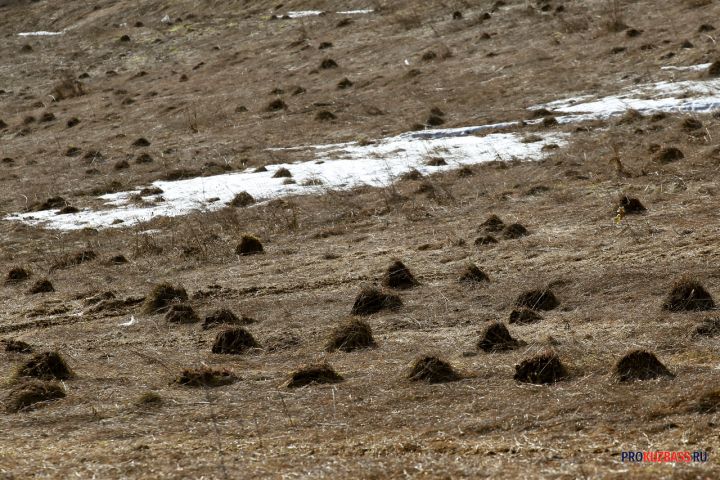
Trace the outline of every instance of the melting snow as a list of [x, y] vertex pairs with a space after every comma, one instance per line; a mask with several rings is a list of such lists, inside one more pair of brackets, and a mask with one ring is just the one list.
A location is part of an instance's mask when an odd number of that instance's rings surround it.
[[[270, 165], [267, 172], [246, 171], [170, 182], [159, 181], [152, 184], [163, 190], [161, 201], [144, 205], [136, 205], [132, 200], [140, 190], [105, 195], [101, 197], [109, 208], [105, 210], [84, 210], [77, 213], [60, 215], [54, 210], [11, 215], [5, 219], [61, 230], [73, 230], [89, 227], [98, 228], [127, 226], [162, 216], [178, 216], [197, 211], [210, 211], [222, 208], [239, 192], [246, 191], [260, 201], [293, 194], [321, 193], [327, 189], [347, 189], [362, 185], [381, 186], [390, 185], [401, 174], [413, 168], [425, 173], [448, 170], [461, 166], [496, 160], [527, 159], [538, 159], [543, 156], [542, 147], [550, 143], [565, 144], [561, 134], [549, 134], [541, 141], [525, 144], [517, 134], [497, 133], [481, 137], [470, 135], [467, 129], [433, 130], [430, 138], [423, 138], [428, 132], [410, 133], [382, 140], [369, 146], [353, 143], [315, 146], [316, 160], [299, 163]], [[291, 171], [296, 184], [284, 185], [285, 178], [272, 178], [276, 170], [284, 167]], [[425, 161], [433, 156], [441, 156], [449, 165], [436, 167], [425, 166]], [[153, 196], [142, 197], [152, 203]]]
[[[522, 159], [534, 161], [543, 157], [543, 147], [553, 143], [563, 146], [567, 143], [565, 134], [544, 133], [539, 142], [525, 143], [516, 133], [494, 133], [478, 136], [488, 131], [521, 125], [520, 120], [486, 125], [410, 132], [365, 145], [357, 142], [284, 148], [284, 150], [312, 150], [316, 156], [314, 161], [269, 166], [267, 172], [246, 171], [170, 182], [159, 181], [152, 184], [163, 190], [162, 197], [146, 196], [141, 204], [133, 202], [140, 194], [140, 189], [101, 196], [108, 208], [103, 210], [86, 210], [73, 214], [58, 215], [55, 210], [8, 215], [5, 219], [61, 230], [128, 226], [162, 216], [180, 216], [196, 211], [210, 211], [222, 208], [239, 192], [246, 191], [259, 201], [295, 194], [321, 193], [327, 189], [349, 189], [360, 185], [381, 186], [389, 185], [403, 173], [415, 168], [424, 174], [452, 169], [459, 166], [498, 160]], [[548, 108], [554, 111], [558, 122], [565, 123], [608, 118], [634, 109], [644, 114], [659, 112], [707, 112], [720, 109], [720, 79], [699, 81], [659, 82], [626, 89], [619, 94], [602, 97], [583, 95], [534, 106], [530, 109]], [[289, 169], [297, 183], [284, 185], [284, 178], [271, 178], [280, 167]], [[449, 164], [433, 168], [425, 165], [426, 159], [439, 155]], [[699, 71], [707, 66], [699, 65], [686, 68]], [[534, 124], [543, 120], [533, 120], [525, 123]]]
[[[715, 80], [695, 81], [661, 82], [647, 84], [628, 89], [619, 94], [599, 98], [589, 95], [570, 98], [532, 107], [532, 109], [543, 108], [551, 109], [557, 113], [570, 115], [557, 116], [557, 120], [561, 123], [565, 123], [607, 118], [624, 113], [632, 108], [643, 114], [650, 114], [658, 112], [692, 112], [701, 113], [714, 111], [720, 108], [720, 79]], [[690, 67], [700, 71], [702, 65]]]
[[[292, 19], [299, 18], [322, 15], [325, 12], [317, 10], [309, 10], [307, 11], [289, 11], [287, 14], [288, 17]], [[346, 15], [368, 14], [374, 11], [371, 9], [361, 9], [363, 10], [358, 10], [340, 11], [336, 12], [337, 14]]]
[[38, 31], [34, 32], [25, 32], [19, 33], [16, 35], [25, 37], [32, 36], [53, 36], [62, 35], [66, 32], [63, 31], [59, 32], [41, 31]]
[[711, 63], [702, 64], [687, 66], [665, 66], [661, 67], [661, 70], [682, 71], [704, 71], [712, 65]]
[[286, 14], [290, 18], [300, 18], [312, 16], [317, 16], [321, 15], [324, 11], [291, 11]]

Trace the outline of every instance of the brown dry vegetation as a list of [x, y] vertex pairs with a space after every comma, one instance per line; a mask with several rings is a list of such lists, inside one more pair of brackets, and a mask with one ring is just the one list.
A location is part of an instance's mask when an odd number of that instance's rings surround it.
[[[179, 218], [161, 218], [133, 228], [61, 233], [0, 221], [0, 275], [20, 265], [32, 276], [0, 285], [0, 336], [30, 344], [36, 352], [59, 352], [75, 373], [62, 383], [64, 396], [18, 413], [0, 413], [0, 477], [105, 478], [438, 478], [715, 478], [720, 477], [717, 394], [720, 387], [718, 336], [692, 334], [713, 312], [663, 309], [675, 282], [690, 277], [719, 299], [718, 194], [720, 118], [698, 114], [702, 129], [684, 129], [685, 115], [670, 114], [565, 126], [548, 124], [537, 128], [573, 132], [570, 143], [541, 162], [490, 163], [423, 178], [407, 178], [390, 187], [335, 191]], [[660, 71], [660, 65], [711, 62], [718, 58], [713, 31], [698, 29], [720, 14], [718, 1], [562, 2], [545, 11], [540, 3], [512, 0], [491, 13], [493, 2], [382, 0], [336, 2], [289, 0], [278, 13], [264, 1], [0, 1], [0, 59], [0, 125], [0, 210], [5, 213], [31, 209], [52, 198], [74, 208], [100, 205], [95, 194], [171, 179], [303, 159], [304, 152], [268, 151], [269, 147], [371, 139], [410, 130], [437, 107], [447, 128], [529, 117], [526, 106], [586, 91], [609, 93], [638, 82], [693, 78], [686, 72]], [[348, 317], [359, 290], [381, 284], [389, 264], [398, 257], [410, 267], [418, 285], [395, 292], [391, 307], [362, 318], [372, 328], [375, 348], [327, 351], [328, 338]], [[219, 329], [163, 321], [163, 311], [177, 299], [191, 306], [198, 320], [223, 307], [258, 320], [246, 327], [259, 346], [243, 356], [211, 353]], [[549, 289], [560, 302], [536, 323], [510, 325], [524, 346], [500, 352], [475, 352], [478, 336], [490, 323], [507, 321], [521, 293]], [[654, 352], [674, 377], [619, 383], [613, 369], [623, 355], [638, 348]], [[710, 463], [702, 465], [632, 465], [620, 463], [620, 451], [710, 449]], [[515, 365], [546, 351], [556, 352], [568, 374], [550, 386], [514, 381]], [[407, 378], [413, 362], [425, 356], [442, 358], [460, 373], [454, 381], [435, 384]], [[302, 365], [331, 365], [338, 382], [287, 389], [289, 376]], [[29, 354], [0, 350], [0, 399], [17, 389], [15, 375]], [[375, 7], [342, 27], [339, 15], [272, 21], [270, 15], [305, 9], [335, 10]], [[509, 240], [498, 231], [495, 244], [474, 245], [491, 213], [529, 233]], [[639, 199], [647, 210], [612, 223], [621, 195]], [[238, 242], [248, 231], [262, 240], [264, 255], [237, 255]], [[490, 282], [457, 282], [467, 264], [481, 265]], [[14, 32], [68, 28], [60, 37], [16, 37]], [[186, 289], [186, 295], [157, 296], [152, 287], [165, 284]], [[33, 282], [47, 279], [53, 284], [29, 295]], [[315, 121], [318, 111], [332, 112], [333, 122]], [[339, 67], [319, 70], [322, 60], [332, 57]], [[654, 159], [671, 146], [684, 154]], [[266, 111], [279, 96], [288, 108]], [[50, 97], [63, 83], [70, 94]], [[352, 78], [352, 87], [336, 88], [343, 78]], [[443, 195], [421, 193], [425, 184]], [[37, 122], [48, 111], [56, 120]], [[623, 24], [641, 33], [627, 35]], [[159, 22], [168, 13], [172, 26]]]

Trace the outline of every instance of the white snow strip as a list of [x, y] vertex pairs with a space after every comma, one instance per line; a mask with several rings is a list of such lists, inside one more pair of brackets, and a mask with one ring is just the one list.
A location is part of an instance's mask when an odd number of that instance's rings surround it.
[[638, 86], [628, 89], [618, 94], [598, 98], [591, 95], [570, 98], [531, 107], [531, 109], [547, 108], [553, 110], [557, 114], [569, 114], [556, 116], [560, 123], [576, 122], [597, 119], [603, 119], [622, 114], [631, 109], [635, 109], [643, 114], [650, 114], [660, 112], [690, 112], [701, 113], [710, 112], [720, 109], [720, 79], [699, 81], [660, 82]]
[[370, 9], [362, 9], [358, 10], [340, 11], [336, 12], [337, 14], [348, 15], [365, 14], [369, 14], [374, 12], [374, 10]]
[[135, 318], [132, 314], [129, 320], [129, 321], [118, 324], [118, 326], [120, 326], [127, 327], [136, 325], [138, 323], [136, 317]]
[[313, 16], [317, 16], [321, 15], [324, 11], [289, 11], [286, 16], [292, 19], [308, 17]]
[[661, 67], [661, 70], [676, 71], [703, 71], [710, 67], [711, 63], [702, 64], [687, 66], [665, 66]]
[[[308, 17], [315, 16], [319, 16], [326, 12], [323, 11], [315, 10], [310, 10], [306, 11], [289, 11], [286, 16], [292, 19]], [[359, 9], [361, 10], [357, 10], [339, 11], [335, 13], [343, 15], [351, 15], [368, 14], [373, 13], [374, 10], [370, 9]]]
[[[221, 209], [239, 192], [246, 191], [260, 201], [288, 195], [322, 193], [328, 189], [348, 189], [363, 185], [388, 186], [402, 174], [414, 168], [423, 173], [439, 172], [467, 165], [497, 160], [507, 161], [513, 159], [536, 160], [544, 156], [542, 147], [552, 143], [565, 145], [564, 135], [548, 134], [539, 142], [523, 143], [520, 136], [510, 133], [496, 133], [481, 137], [470, 135], [467, 129], [434, 130], [431, 138], [417, 138], [422, 132], [415, 132], [385, 139], [371, 145], [353, 143], [316, 147], [316, 161], [268, 166], [268, 172], [247, 171], [169, 182], [159, 181], [152, 184], [163, 190], [162, 201], [150, 204], [137, 205], [131, 201], [131, 196], [139, 194], [139, 190], [105, 195], [101, 197], [109, 208], [105, 210], [84, 210], [77, 213], [58, 215], [56, 210], [9, 215], [6, 219], [53, 229], [68, 230], [91, 228], [125, 227], [161, 216], [180, 216], [196, 211], [209, 211]], [[276, 170], [283, 167], [289, 169], [296, 184], [284, 185], [284, 178], [272, 178]], [[432, 156], [440, 156], [449, 164], [432, 168], [424, 164]], [[147, 196], [145, 200], [152, 200], [153, 196]]]
[[62, 35], [66, 32], [64, 31], [59, 32], [42, 31], [38, 31], [34, 32], [25, 32], [19, 33], [16, 35], [24, 37], [35, 36], [53, 36]]

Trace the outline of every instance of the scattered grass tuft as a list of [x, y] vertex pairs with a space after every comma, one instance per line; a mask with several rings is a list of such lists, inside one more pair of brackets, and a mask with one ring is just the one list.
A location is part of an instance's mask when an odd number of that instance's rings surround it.
[[712, 310], [715, 306], [713, 298], [698, 281], [687, 278], [682, 278], [674, 283], [663, 305], [663, 309], [674, 312], [689, 311], [697, 311]]
[[287, 384], [287, 388], [297, 388], [307, 386], [313, 384], [331, 384], [338, 383], [343, 381], [343, 377], [337, 373], [328, 363], [304, 366], [292, 373], [290, 379]]
[[24, 363], [19, 366], [15, 373], [16, 378], [27, 377], [32, 377], [47, 380], [63, 380], [72, 378], [75, 376], [65, 360], [58, 352], [42, 352], [36, 354]]
[[16, 413], [29, 410], [37, 407], [39, 403], [44, 403], [63, 398], [67, 395], [61, 385], [55, 382], [44, 381], [35, 379], [24, 379], [11, 387], [5, 401], [6, 409], [8, 413]]
[[241, 327], [231, 327], [219, 332], [216, 337], [212, 347], [212, 353], [221, 354], [243, 354], [248, 350], [254, 348], [259, 348], [260, 346], [251, 333]]
[[185, 304], [172, 304], [165, 315], [165, 320], [169, 323], [189, 324], [194, 323], [198, 323], [200, 319], [191, 305]]
[[187, 301], [188, 297], [186, 290], [181, 286], [176, 287], [168, 283], [161, 283], [163, 284], [156, 285], [147, 296], [143, 308], [143, 312], [147, 314], [153, 314], [165, 312], [169, 309], [170, 305], [176, 302]]
[[396, 310], [402, 306], [402, 302], [399, 296], [384, 292], [376, 287], [367, 287], [362, 289], [356, 298], [351, 311], [352, 315], [370, 315], [385, 309]]
[[420, 381], [430, 383], [444, 383], [458, 380], [462, 377], [454, 369], [451, 364], [434, 356], [424, 356], [417, 359], [412, 366], [408, 378], [412, 381]]
[[500, 322], [496, 322], [490, 324], [485, 328], [477, 345], [477, 349], [487, 352], [495, 352], [511, 350], [523, 345], [524, 343], [512, 337], [506, 326]]
[[327, 351], [341, 350], [345, 352], [349, 352], [360, 349], [375, 347], [376, 345], [370, 325], [362, 320], [354, 319], [346, 323], [337, 327], [332, 333], [326, 347]]
[[471, 264], [466, 265], [459, 277], [458, 281], [462, 283], [474, 284], [486, 282], [489, 282], [489, 278], [487, 274], [483, 271], [476, 265], [471, 263]]
[[553, 292], [547, 289], [534, 289], [520, 294], [516, 300], [515, 305], [518, 307], [526, 307], [533, 310], [552, 310], [559, 306], [559, 302], [553, 293]]
[[243, 235], [240, 242], [236, 248], [236, 254], [241, 256], [245, 256], [264, 253], [264, 249], [262, 244], [258, 238], [254, 236], [248, 235]]
[[239, 317], [229, 309], [225, 308], [216, 310], [206, 316], [203, 325], [203, 329], [208, 329], [220, 325], [247, 325], [256, 323], [255, 319], [243, 315]]
[[200, 366], [202, 367], [184, 369], [174, 383], [190, 387], [218, 387], [228, 385], [235, 382], [237, 378], [230, 370], [215, 368], [207, 366]]
[[396, 260], [388, 267], [383, 278], [383, 285], [390, 288], [397, 289], [409, 289], [419, 285], [419, 283], [407, 267], [400, 260]]
[[631, 351], [626, 354], [617, 362], [614, 372], [619, 381], [624, 382], [638, 380], [648, 380], [660, 377], [668, 377], [672, 378], [674, 376], [657, 358], [654, 354], [648, 351], [639, 349]]
[[548, 350], [537, 355], [523, 360], [521, 363], [515, 366], [515, 370], [514, 379], [521, 382], [537, 384], [549, 384], [554, 383], [567, 377], [567, 371], [555, 352]]

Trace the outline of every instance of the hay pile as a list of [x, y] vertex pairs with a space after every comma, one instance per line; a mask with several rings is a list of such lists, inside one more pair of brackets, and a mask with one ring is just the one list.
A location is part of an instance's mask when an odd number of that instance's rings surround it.
[[412, 381], [420, 381], [434, 384], [455, 381], [460, 379], [461, 375], [455, 371], [451, 364], [435, 356], [424, 356], [419, 358], [414, 362], [407, 377]]

